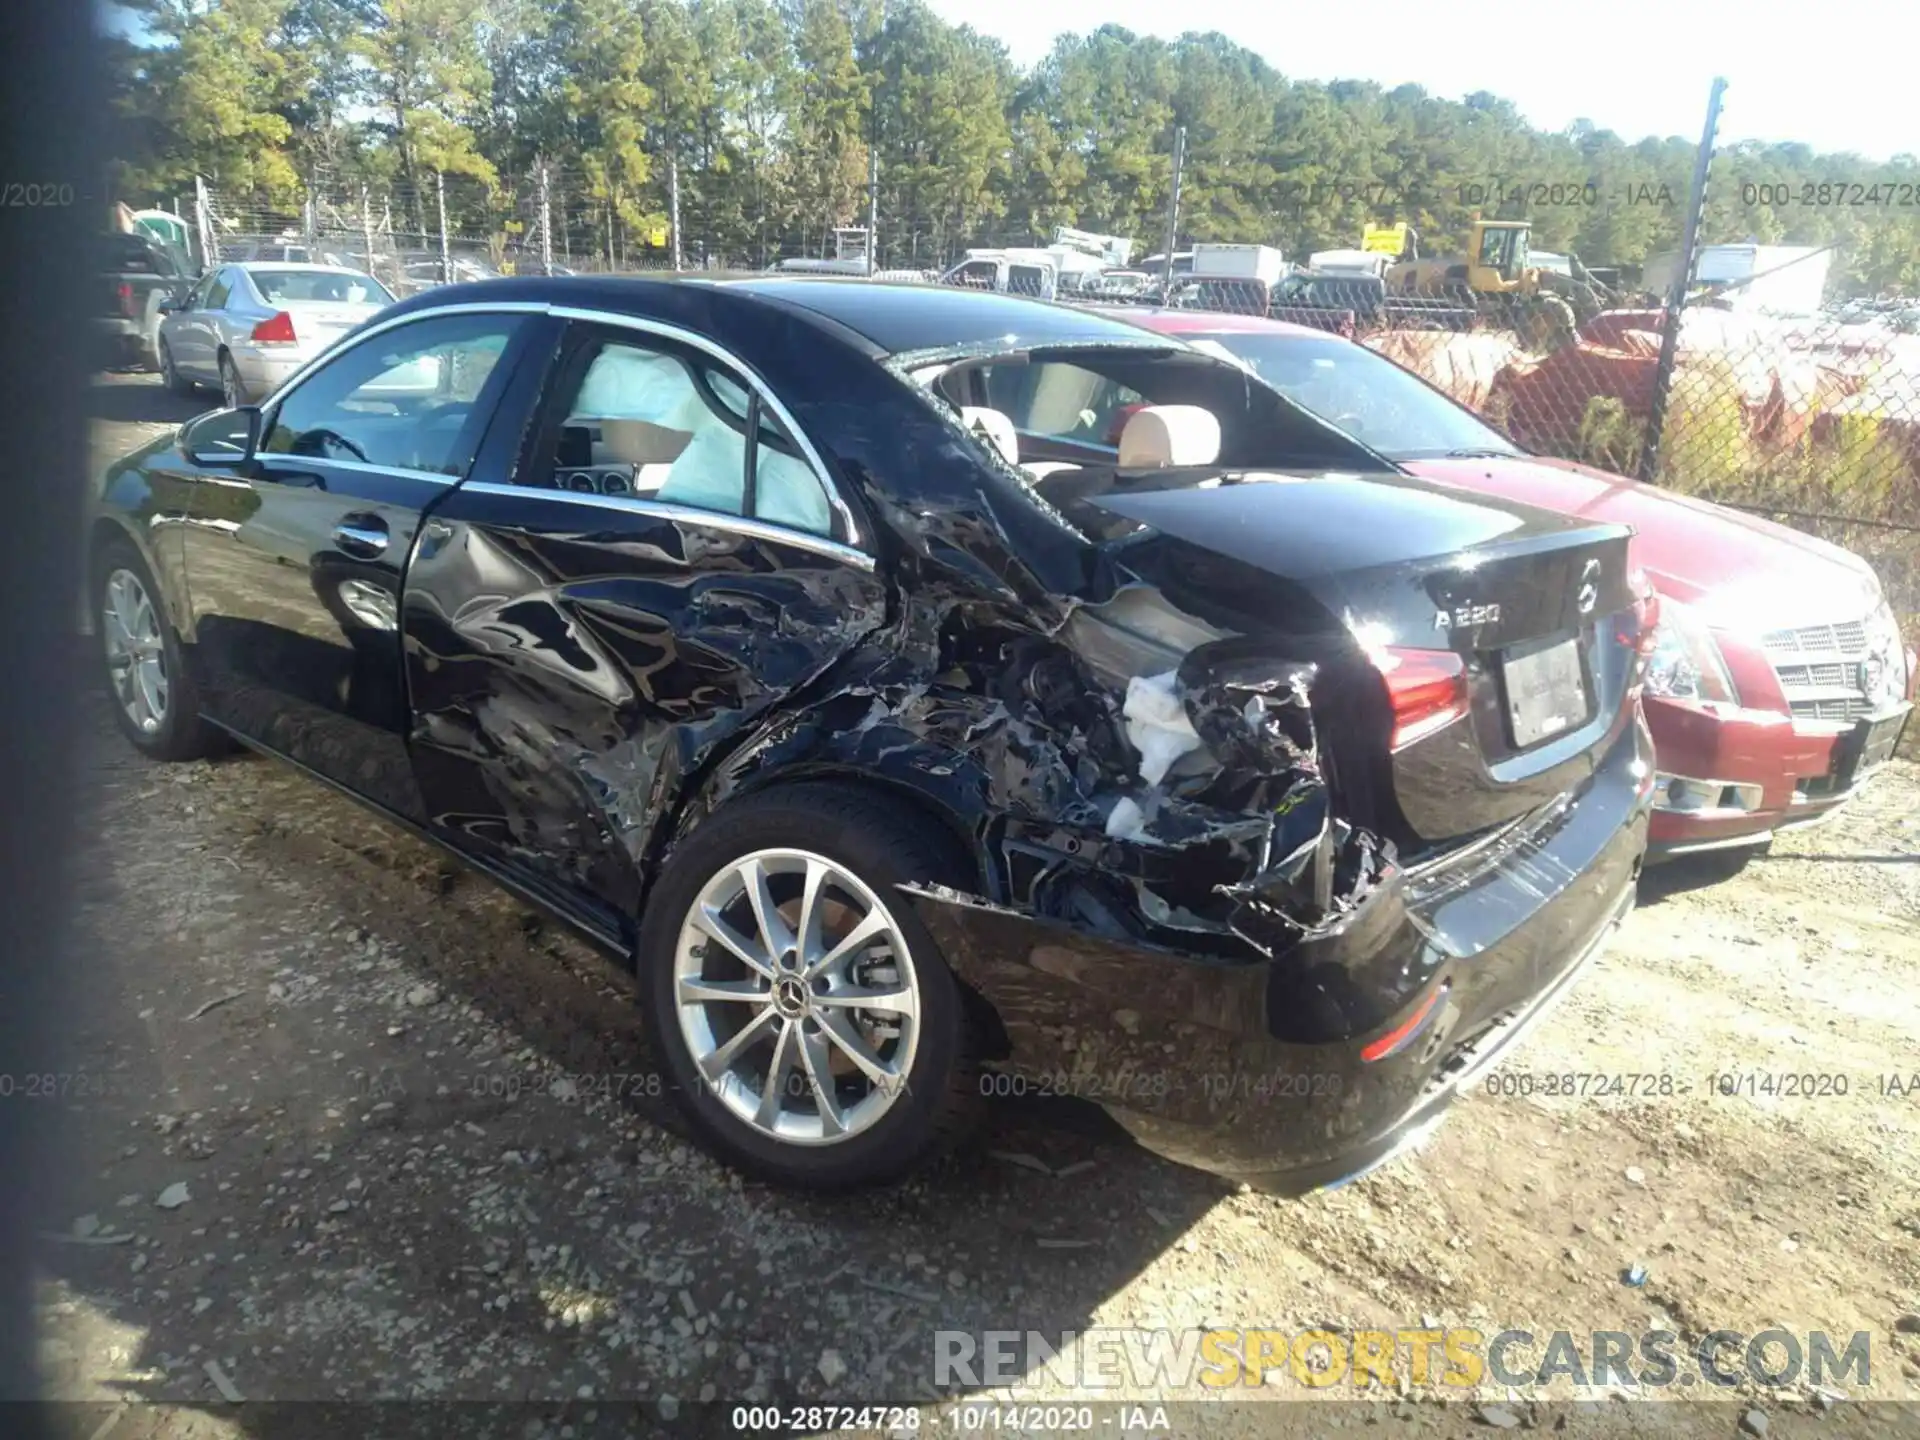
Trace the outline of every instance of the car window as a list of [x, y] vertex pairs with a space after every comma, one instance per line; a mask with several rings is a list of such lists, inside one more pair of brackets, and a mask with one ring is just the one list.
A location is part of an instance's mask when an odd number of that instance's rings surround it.
[[249, 273], [252, 284], [266, 302], [277, 305], [288, 302], [311, 301], [339, 303], [391, 303], [393, 297], [368, 275], [315, 270], [283, 270], [254, 268]]
[[225, 307], [232, 291], [232, 281], [230, 273], [224, 270], [217, 273], [208, 291], [203, 308], [217, 310]]
[[[741, 380], [703, 358], [627, 340], [601, 342], [563, 408], [557, 453], [537, 469], [556, 483], [608, 494], [625, 494], [735, 515], [746, 515], [825, 536], [832, 534], [832, 507], [822, 482], [777, 417], [763, 407], [752, 447], [746, 434], [752, 394]], [[746, 488], [751, 457], [755, 502], [748, 506]]]
[[1112, 431], [1123, 407], [1140, 403], [1144, 397], [1129, 387], [1066, 362], [1041, 362], [1017, 365], [990, 365], [979, 368], [985, 391], [985, 405], [1006, 415], [1019, 433], [1042, 438], [1105, 446], [1116, 444]]
[[404, 325], [349, 348], [294, 386], [277, 407], [260, 451], [454, 475], [465, 473], [484, 413], [479, 400], [520, 321], [511, 316], [478, 314], [432, 317]]
[[1217, 344], [1294, 402], [1392, 460], [1435, 458], [1457, 449], [1511, 451], [1512, 444], [1474, 415], [1394, 363], [1361, 346], [1331, 337], [1306, 337], [1270, 331], [1242, 332], [1224, 331], [1210, 337], [1188, 336], [1199, 345]]

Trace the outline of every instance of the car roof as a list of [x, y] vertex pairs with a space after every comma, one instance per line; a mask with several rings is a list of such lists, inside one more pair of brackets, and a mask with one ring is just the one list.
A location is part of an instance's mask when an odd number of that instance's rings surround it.
[[999, 343], [1011, 348], [1110, 343], [1139, 343], [1136, 328], [1086, 310], [1003, 293], [926, 283], [894, 283], [856, 278], [781, 275], [777, 277], [748, 277], [717, 282], [732, 290], [762, 296], [813, 312], [856, 332], [890, 355], [938, 348], [958, 350]]
[[625, 276], [599, 275], [506, 277], [439, 287], [404, 299], [391, 313], [396, 316], [468, 300], [527, 301], [663, 318], [690, 313], [686, 302], [696, 294], [765, 312], [783, 312], [855, 341], [879, 357], [917, 352], [1113, 345], [1141, 346], [1141, 329], [1089, 310], [1002, 294], [924, 283], [894, 283], [856, 278], [769, 276]]
[[1327, 331], [1261, 316], [1229, 312], [1157, 309], [1128, 310], [1124, 316], [1130, 323], [1155, 332], [1169, 335], [1236, 333], [1249, 332], [1283, 334], [1324, 340], [1340, 338]]
[[247, 261], [229, 262], [233, 267], [250, 273], [254, 271], [281, 271], [327, 273], [365, 277], [366, 272], [353, 267], [310, 262], [284, 262], [260, 259], [253, 259]]

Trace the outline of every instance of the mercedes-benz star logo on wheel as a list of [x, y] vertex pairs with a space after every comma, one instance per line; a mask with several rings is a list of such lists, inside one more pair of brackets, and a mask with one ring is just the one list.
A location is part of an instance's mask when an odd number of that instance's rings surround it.
[[1589, 559], [1584, 566], [1579, 587], [1576, 593], [1576, 601], [1578, 612], [1583, 615], [1589, 614], [1593, 611], [1598, 600], [1598, 581], [1602, 571], [1601, 563], [1596, 559]]

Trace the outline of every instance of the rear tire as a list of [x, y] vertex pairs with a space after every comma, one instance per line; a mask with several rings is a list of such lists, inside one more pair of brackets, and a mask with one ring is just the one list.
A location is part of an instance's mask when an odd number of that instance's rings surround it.
[[184, 397], [192, 396], [195, 388], [192, 382], [178, 372], [170, 347], [164, 339], [158, 341], [159, 366], [163, 385], [173, 394]]
[[246, 388], [229, 353], [222, 351], [219, 356], [218, 364], [224, 407], [230, 409], [240, 408], [248, 403]]
[[887, 801], [835, 785], [809, 783], [763, 792], [726, 807], [694, 830], [667, 864], [643, 914], [637, 956], [647, 1029], [682, 1110], [705, 1145], [732, 1166], [773, 1184], [828, 1191], [895, 1182], [967, 1136], [981, 1111], [974, 1039], [958, 984], [898, 884], [962, 879], [956, 848], [918, 817]]
[[197, 688], [150, 571], [131, 542], [117, 539], [102, 549], [94, 566], [94, 615], [108, 695], [118, 727], [138, 751], [158, 761], [182, 761], [203, 758], [225, 748], [221, 734], [201, 718]]

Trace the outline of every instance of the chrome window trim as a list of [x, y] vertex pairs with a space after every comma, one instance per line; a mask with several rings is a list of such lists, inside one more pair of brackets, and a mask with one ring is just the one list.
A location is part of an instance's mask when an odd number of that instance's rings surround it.
[[438, 472], [364, 462], [298, 455], [287, 452], [256, 451], [254, 457], [257, 463], [268, 464], [277, 461], [318, 464], [350, 471], [426, 481], [445, 487], [452, 487], [461, 483], [461, 476]]
[[[310, 360], [280, 383], [262, 403], [262, 414], [324, 362], [329, 362], [386, 332], [415, 321], [464, 314], [546, 314], [557, 319], [602, 324], [669, 339], [706, 353], [743, 376], [796, 442], [846, 530], [846, 542], [826, 540], [827, 544], [842, 545], [865, 557], [873, 568], [859, 524], [810, 438], [756, 370], [708, 338], [667, 322], [609, 311], [537, 301], [500, 301], [438, 305], [407, 313], [371, 326]], [[802, 530], [773, 526], [779, 537], [817, 545], [823, 538]], [[538, 487], [510, 487], [538, 492]], [[584, 499], [577, 492], [562, 492]], [[689, 512], [704, 515], [722, 512]]]
[[483, 304], [475, 303], [442, 306], [412, 312], [379, 322], [338, 342], [310, 359], [285, 379], [259, 405], [264, 414], [270, 408], [276, 406], [291, 387], [301, 382], [324, 362], [330, 362], [382, 334], [414, 321], [451, 315], [496, 313], [515, 314], [546, 314], [550, 308], [544, 303], [503, 301]]
[[877, 568], [873, 555], [829, 537], [744, 516], [648, 499], [640, 496], [611, 496], [590, 492], [472, 480], [463, 486], [462, 491], [519, 499], [537, 499], [557, 503], [580, 504], [719, 529], [747, 537], [804, 549], [848, 564], [869, 574]]
[[801, 449], [817, 482], [821, 484], [831, 507], [840, 517], [850, 546], [861, 547], [865, 542], [853, 515], [812, 442], [788, 410], [758, 373], [736, 356], [708, 338], [673, 324], [648, 318], [570, 306], [550, 306], [547, 311], [556, 318], [600, 324], [656, 335], [704, 352], [745, 378]]

